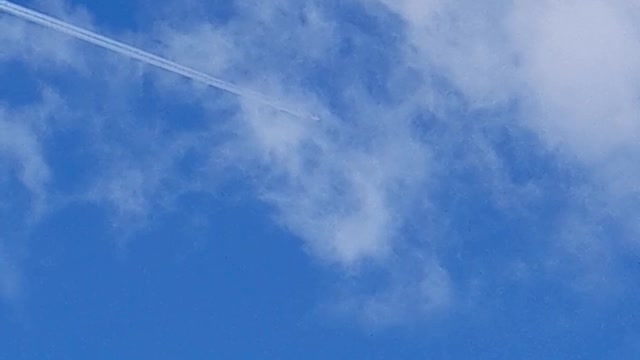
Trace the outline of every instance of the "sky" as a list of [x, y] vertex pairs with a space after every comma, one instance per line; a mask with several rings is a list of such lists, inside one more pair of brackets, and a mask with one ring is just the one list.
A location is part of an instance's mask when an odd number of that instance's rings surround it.
[[0, 13], [0, 359], [301, 359], [634, 359], [640, 357], [640, 226], [640, 166], [640, 4], [631, 0], [459, 0], [155, 0], [15, 0], [19, 4], [113, 38], [258, 93], [313, 117], [294, 116], [247, 97], [233, 95]]

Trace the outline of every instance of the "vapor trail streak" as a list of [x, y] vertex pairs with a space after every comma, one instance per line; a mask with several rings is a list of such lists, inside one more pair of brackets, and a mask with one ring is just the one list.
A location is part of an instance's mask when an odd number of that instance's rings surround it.
[[38, 12], [12, 3], [8, 1], [0, 1], [0, 10], [20, 18], [95, 45], [100, 47], [142, 62], [191, 79], [236, 95], [240, 97], [252, 99], [280, 111], [302, 118], [318, 119], [315, 116], [291, 109], [280, 103], [261, 94], [214, 77], [132, 46], [120, 42]]

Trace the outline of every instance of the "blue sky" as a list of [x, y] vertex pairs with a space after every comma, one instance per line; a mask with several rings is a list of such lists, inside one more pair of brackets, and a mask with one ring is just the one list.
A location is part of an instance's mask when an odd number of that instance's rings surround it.
[[318, 120], [292, 116], [251, 100], [193, 82], [4, 14], [0, 15], [0, 359], [150, 358], [397, 359], [633, 359], [640, 356], [640, 299], [639, 184], [640, 90], [640, 6], [628, 0], [450, 2], [433, 0], [255, 1], [40, 0], [14, 2], [134, 45], [318, 116]]

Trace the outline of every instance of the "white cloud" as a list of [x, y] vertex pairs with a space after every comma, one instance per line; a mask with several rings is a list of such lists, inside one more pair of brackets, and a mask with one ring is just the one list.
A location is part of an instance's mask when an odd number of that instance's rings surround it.
[[[601, 198], [607, 208], [624, 209], [636, 215], [640, 209], [637, 202], [639, 174], [634, 163], [640, 152], [638, 145], [640, 135], [640, 64], [636, 60], [640, 54], [640, 9], [636, 2], [624, 0], [608, 1], [595, 0], [579, 1], [502, 1], [478, 2], [405, 1], [393, 2], [380, 0], [392, 11], [399, 16], [406, 28], [408, 46], [406, 52], [425, 74], [440, 74], [457, 87], [471, 107], [499, 110], [515, 104], [516, 109], [504, 126], [514, 129], [525, 128], [536, 134], [550, 153], [561, 153], [563, 166], [587, 172], [587, 177], [575, 185], [584, 196]], [[625, 228], [634, 222], [633, 216], [619, 216], [613, 219]], [[576, 209], [588, 203], [577, 197], [577, 191], [572, 198]], [[592, 207], [587, 213], [603, 211]], [[586, 217], [582, 219], [587, 223], [594, 217]]]
[[464, 2], [454, 4], [432, 1], [411, 1], [383, 2], [405, 19], [410, 43], [418, 49], [418, 56], [426, 72], [433, 72], [432, 66], [441, 67], [474, 105], [498, 105], [507, 98], [523, 103], [522, 121], [552, 146], [564, 148], [588, 164], [605, 161], [614, 153], [635, 143], [638, 133], [638, 98], [637, 89], [640, 67], [634, 60], [640, 51], [640, 33], [637, 25], [638, 8], [629, 1], [523, 1], [517, 2], [495, 1], [479, 4]]
[[581, 160], [589, 164], [609, 161], [617, 152], [630, 146], [635, 147], [640, 132], [638, 117], [640, 113], [638, 86], [640, 79], [640, 67], [634, 59], [640, 55], [640, 34], [634, 26], [635, 19], [614, 2], [592, 0], [577, 2], [555, 2], [549, 1], [516, 6], [512, 14], [511, 25], [514, 45], [521, 61], [522, 77], [531, 95], [528, 115], [531, 126], [553, 145], [565, 146]]
[[[246, 136], [237, 149], [260, 162], [258, 168], [266, 168], [265, 175], [273, 180], [260, 184], [263, 198], [274, 205], [284, 225], [305, 240], [312, 253], [328, 261], [350, 267], [364, 260], [382, 260], [388, 256], [401, 236], [399, 232], [404, 220], [404, 213], [411, 210], [406, 205], [415, 197], [426, 195], [420, 192], [425, 183], [429, 167], [428, 149], [413, 138], [406, 124], [401, 121], [394, 122], [394, 113], [387, 109], [372, 117], [354, 118], [347, 120], [336, 119], [327, 113], [318, 123], [304, 122], [299, 119], [248, 113], [243, 114], [247, 121], [241, 130]], [[364, 106], [368, 100], [362, 99], [358, 106]], [[352, 120], [353, 126], [347, 125]]]

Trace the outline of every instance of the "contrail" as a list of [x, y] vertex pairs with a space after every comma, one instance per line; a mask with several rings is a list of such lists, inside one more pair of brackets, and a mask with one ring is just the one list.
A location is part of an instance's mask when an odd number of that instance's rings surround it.
[[316, 116], [300, 111], [292, 109], [275, 100], [253, 91], [214, 77], [167, 59], [87, 30], [30, 9], [2, 0], [0, 4], [0, 10], [20, 18], [95, 45], [100, 47], [142, 62], [188, 78], [242, 97], [252, 99], [275, 109], [297, 117], [318, 120]]

